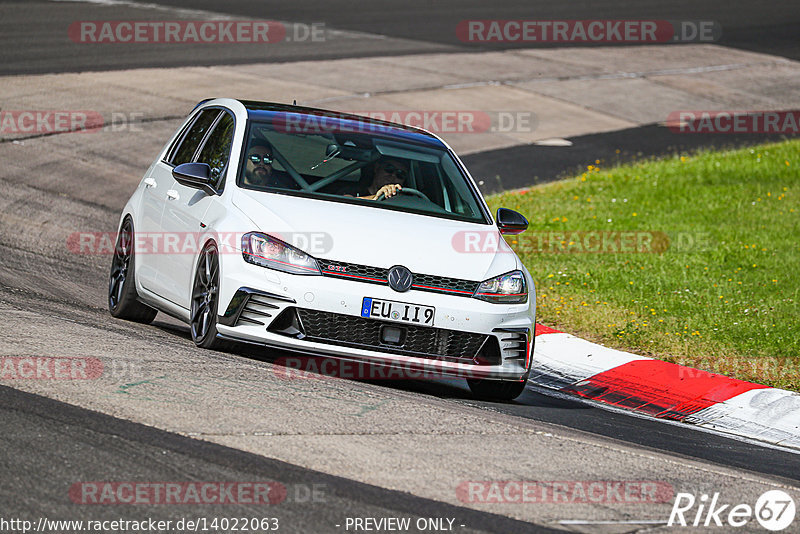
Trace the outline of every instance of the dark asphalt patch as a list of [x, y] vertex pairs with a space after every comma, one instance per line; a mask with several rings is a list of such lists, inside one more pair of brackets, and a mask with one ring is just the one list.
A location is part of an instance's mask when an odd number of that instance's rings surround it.
[[704, 133], [676, 134], [666, 127], [654, 124], [615, 131], [567, 138], [573, 146], [554, 146], [524, 145], [466, 155], [461, 158], [476, 181], [484, 183], [480, 186], [484, 194], [516, 189], [553, 181], [565, 177], [578, 175], [599, 160], [601, 168], [644, 159], [709, 149], [725, 149], [786, 140], [785, 135], [753, 134], [708, 134]]

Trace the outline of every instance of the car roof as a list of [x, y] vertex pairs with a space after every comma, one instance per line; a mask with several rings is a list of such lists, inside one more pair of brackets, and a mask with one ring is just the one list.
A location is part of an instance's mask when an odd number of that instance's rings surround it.
[[[400, 139], [439, 148], [446, 149], [446, 145], [436, 136], [422, 129], [400, 124], [343, 112], [278, 103], [243, 100], [238, 100], [246, 109], [250, 120], [270, 122], [277, 120], [283, 120], [288, 124], [304, 124], [313, 131], [323, 131], [369, 133], [384, 137]], [[298, 121], [296, 115], [307, 117], [304, 123], [302, 118]], [[286, 120], [291, 115], [292, 119]]]

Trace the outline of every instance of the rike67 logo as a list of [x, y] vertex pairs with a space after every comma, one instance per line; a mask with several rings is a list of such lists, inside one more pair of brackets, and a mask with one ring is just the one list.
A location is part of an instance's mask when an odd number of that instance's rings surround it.
[[754, 528], [751, 520], [755, 519], [761, 527], [770, 531], [782, 531], [793, 523], [796, 512], [796, 506], [792, 497], [782, 490], [771, 490], [762, 494], [756, 501], [754, 506], [744, 503], [737, 504], [723, 503], [718, 492], [710, 496], [704, 493], [698, 498], [689, 493], [677, 493], [667, 526], [719, 527], [736, 528], [747, 526], [745, 530], [750, 531]]

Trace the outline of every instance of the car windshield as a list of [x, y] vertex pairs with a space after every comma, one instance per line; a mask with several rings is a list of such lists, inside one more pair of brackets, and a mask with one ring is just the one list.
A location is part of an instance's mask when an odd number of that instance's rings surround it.
[[[393, 128], [387, 126], [365, 125], [378, 132], [347, 131], [343, 128], [299, 132], [297, 128], [288, 128], [284, 121], [254, 122], [250, 124], [243, 152], [243, 160], [237, 182], [239, 186], [248, 189], [282, 193], [364, 205], [474, 222], [488, 223], [477, 195], [451, 155], [447, 150], [414, 143], [384, 134]], [[391, 197], [376, 194], [383, 185], [400, 184], [400, 192]]]

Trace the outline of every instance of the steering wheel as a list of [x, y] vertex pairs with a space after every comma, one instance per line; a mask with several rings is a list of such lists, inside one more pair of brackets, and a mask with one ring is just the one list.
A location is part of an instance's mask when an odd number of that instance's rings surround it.
[[[430, 200], [425, 194], [420, 191], [416, 189], [404, 187], [398, 190], [398, 194], [407, 194], [421, 198], [430, 202]], [[374, 199], [377, 201], [381, 201], [387, 198], [385, 194], [382, 192]]]

